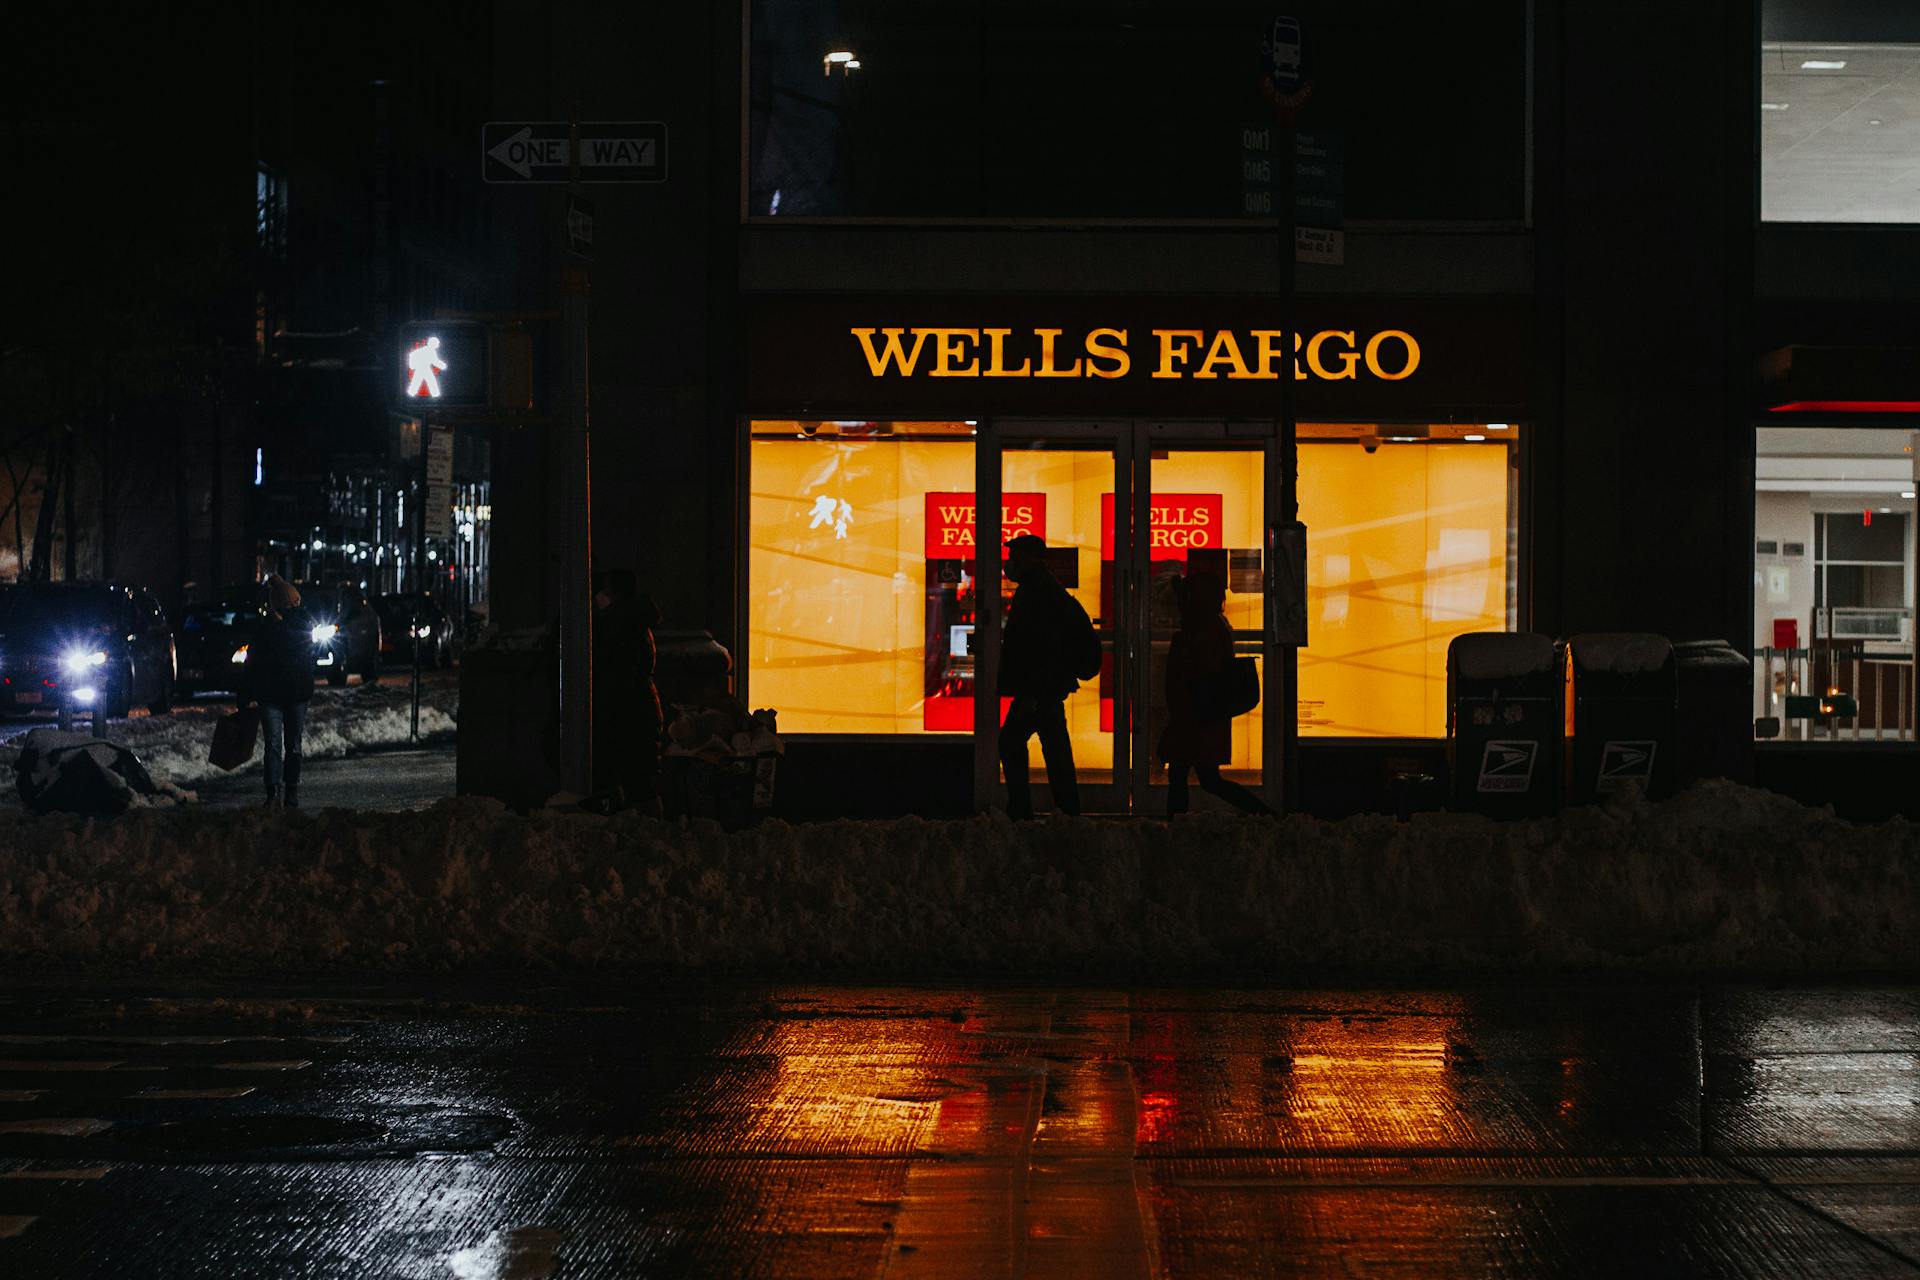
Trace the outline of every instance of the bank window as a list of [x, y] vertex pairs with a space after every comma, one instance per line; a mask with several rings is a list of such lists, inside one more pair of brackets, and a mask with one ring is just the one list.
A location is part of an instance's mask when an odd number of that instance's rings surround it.
[[1765, 0], [1762, 9], [1762, 50], [1759, 112], [1762, 156], [1761, 215], [1768, 222], [1909, 223], [1920, 221], [1920, 184], [1915, 156], [1920, 154], [1920, 119], [1914, 114], [1915, 86], [1920, 83], [1920, 5], [1837, 5], [1828, 0]]
[[1913, 741], [1915, 734], [1915, 444], [1920, 435], [1901, 428], [1764, 427], [1757, 432], [1754, 569], [1754, 711], [1758, 737], [1794, 741]]
[[[906, 6], [894, 0], [753, 0], [750, 9], [747, 212], [749, 218], [1029, 218], [1224, 219], [1273, 217], [1274, 107], [1261, 88], [1262, 42], [1273, 34], [1274, 9], [1242, 0], [1088, 4], [1072, 0], [964, 0]], [[1338, 230], [1346, 219], [1520, 223], [1525, 219], [1528, 5], [1522, 0], [1482, 0], [1463, 12], [1459, 6], [1309, 0], [1282, 10], [1296, 19], [1298, 68], [1311, 89], [1300, 115], [1297, 204], [1303, 225]]]
[[[799, 733], [910, 735], [971, 732], [973, 723], [975, 423], [760, 420], [750, 426], [746, 670], [750, 700], [778, 709], [783, 730]], [[1301, 653], [1300, 732], [1319, 737], [1438, 737], [1444, 733], [1446, 646], [1461, 632], [1514, 629], [1520, 624], [1519, 436], [1516, 424], [1320, 424], [1300, 426], [1300, 512], [1309, 527], [1310, 647]], [[1112, 484], [1111, 466], [1066, 464], [1078, 456], [1009, 452], [1003, 500], [1006, 527], [1043, 527], [1062, 552], [1089, 561], [1069, 575], [1100, 615], [1098, 588], [1109, 578], [1099, 525]], [[1261, 510], [1259, 452], [1155, 452], [1152, 482], [1202, 508]], [[1232, 532], [1225, 555], [1230, 606], [1259, 599], [1262, 565], [1257, 527]], [[1113, 717], [1094, 686], [1085, 727], [1090, 751]], [[1258, 630], [1258, 608], [1235, 623]], [[1094, 512], [1082, 529], [1069, 516]]]
[[1446, 650], [1454, 637], [1467, 632], [1516, 630], [1520, 621], [1519, 430], [1518, 424], [1347, 424], [1301, 424], [1299, 501], [1308, 532], [1309, 647], [1300, 654], [1300, 734], [1323, 737], [1437, 737], [1445, 735]]
[[[974, 484], [974, 424], [966, 422], [839, 422], [763, 420], [752, 423], [749, 451], [748, 602], [748, 681], [753, 702], [778, 709], [783, 731], [805, 733], [910, 734], [971, 728], [971, 712], [929, 726], [926, 704], [955, 673], [929, 671], [926, 655], [954, 648], [953, 636], [929, 646], [930, 599], [951, 594], [958, 608], [948, 626], [964, 626], [971, 608], [970, 512], [944, 516], [944, 508], [970, 505]], [[951, 547], [929, 549], [929, 536], [954, 538]], [[930, 508], [929, 494], [952, 496]], [[968, 645], [964, 632], [957, 641], [964, 659]]]

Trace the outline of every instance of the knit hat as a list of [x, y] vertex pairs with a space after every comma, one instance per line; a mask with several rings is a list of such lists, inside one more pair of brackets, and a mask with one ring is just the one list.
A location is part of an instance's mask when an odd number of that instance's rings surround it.
[[1048, 550], [1048, 546], [1043, 537], [1032, 534], [1020, 534], [1007, 542], [1009, 557], [1038, 560], [1043, 558]]
[[301, 601], [300, 593], [288, 582], [277, 574], [269, 574], [267, 580], [271, 606], [275, 612], [285, 613], [300, 607]]

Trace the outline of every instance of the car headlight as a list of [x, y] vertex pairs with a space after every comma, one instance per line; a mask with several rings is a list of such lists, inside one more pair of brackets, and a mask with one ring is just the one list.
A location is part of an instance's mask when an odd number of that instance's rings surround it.
[[417, 638], [424, 639], [430, 639], [433, 634], [433, 629], [431, 625], [423, 625], [413, 628], [412, 635]]
[[90, 687], [81, 687], [73, 690], [73, 698], [79, 705], [92, 705], [97, 696], [97, 691]]
[[249, 645], [242, 645], [231, 655], [230, 663], [236, 665], [244, 664], [248, 661]]
[[87, 651], [77, 650], [66, 653], [62, 660], [63, 669], [70, 674], [81, 675], [90, 669], [104, 666], [107, 661], [107, 654], [102, 650]]
[[339, 628], [336, 624], [330, 623], [314, 625], [311, 630], [311, 638], [314, 643], [324, 643], [329, 642], [337, 636]]

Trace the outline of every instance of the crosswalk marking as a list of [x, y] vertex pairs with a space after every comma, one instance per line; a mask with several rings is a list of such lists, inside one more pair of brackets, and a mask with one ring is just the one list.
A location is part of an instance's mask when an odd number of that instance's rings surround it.
[[87, 1137], [103, 1132], [113, 1126], [111, 1121], [95, 1118], [73, 1117], [58, 1117], [21, 1120], [0, 1120], [0, 1134], [40, 1134], [70, 1137]]
[[31, 1216], [16, 1216], [0, 1215], [0, 1239], [4, 1239], [17, 1236], [26, 1230], [37, 1218]]
[[102, 1179], [110, 1170], [112, 1166], [95, 1166], [91, 1167], [48, 1169], [23, 1169], [0, 1172], [0, 1180], [34, 1180], [89, 1181]]
[[0, 1072], [28, 1073], [105, 1071], [123, 1067], [124, 1060], [0, 1060]]
[[49, 1091], [42, 1089], [18, 1089], [16, 1090], [0, 1090], [0, 1102], [35, 1102]]
[[290, 1036], [259, 1034], [143, 1035], [30, 1034], [0, 1034], [0, 1044], [22, 1046], [70, 1043], [101, 1045], [131, 1045], [168, 1047], [191, 1046], [218, 1046], [248, 1043], [287, 1043], [294, 1042], [336, 1044], [350, 1043], [351, 1035], [309, 1034]]
[[214, 1063], [216, 1069], [230, 1071], [278, 1071], [282, 1072], [302, 1070], [312, 1065], [311, 1060], [301, 1059], [284, 1060], [241, 1061]]
[[229, 1099], [243, 1097], [256, 1091], [254, 1086], [234, 1086], [200, 1089], [180, 1089], [148, 1088], [135, 1094], [135, 1098], [159, 1100]]

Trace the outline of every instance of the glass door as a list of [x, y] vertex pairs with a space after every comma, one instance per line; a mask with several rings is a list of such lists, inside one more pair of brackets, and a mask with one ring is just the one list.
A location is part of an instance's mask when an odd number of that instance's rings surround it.
[[[1124, 569], [1130, 513], [1131, 439], [1128, 424], [1088, 422], [990, 424], [989, 447], [978, 450], [980, 503], [977, 572], [979, 600], [998, 604], [977, 611], [981, 626], [992, 612], [989, 643], [976, 644], [979, 665], [991, 669], [998, 706], [976, 702], [976, 786], [982, 802], [997, 807], [1007, 801], [1006, 765], [1025, 752], [1033, 807], [1038, 814], [1060, 809], [1075, 790], [1083, 813], [1128, 813], [1131, 782], [1130, 742], [1125, 732], [1129, 659], [1125, 618], [1131, 596]], [[1014, 685], [1001, 679], [1002, 647], [1016, 586], [1003, 572], [1008, 542], [1025, 534], [1045, 539], [1045, 572], [1085, 611], [1100, 641], [1099, 672], [1083, 674], [1065, 701], [1065, 738], [1071, 753], [1071, 783], [1056, 731], [1020, 722], [1007, 733]], [[984, 553], [988, 547], [1001, 548], [997, 558]]]
[[[1065, 701], [1066, 730], [1082, 812], [1158, 815], [1167, 813], [1167, 776], [1161, 750], [1167, 725], [1166, 659], [1181, 621], [1176, 580], [1218, 588], [1235, 655], [1254, 658], [1262, 676], [1262, 704], [1232, 721], [1216, 761], [1224, 778], [1266, 796], [1281, 720], [1266, 714], [1272, 651], [1266, 627], [1267, 514], [1273, 474], [1270, 424], [1117, 422], [1002, 422], [985, 425], [977, 458], [979, 547], [1002, 549], [975, 559], [980, 634], [968, 637], [982, 686], [999, 691], [995, 704], [975, 700], [976, 798], [983, 807], [1004, 808], [1008, 797], [1000, 744], [1011, 701], [1000, 679], [1000, 652], [1014, 586], [1003, 575], [1006, 542], [1026, 532], [1046, 539], [1048, 572], [1086, 611], [1100, 639], [1101, 664]], [[1037, 732], [1026, 746], [1034, 811], [1044, 813], [1060, 805]], [[1224, 803], [1195, 786], [1190, 807], [1198, 812]]]
[[[1276, 805], [1279, 797], [1268, 795], [1266, 761], [1277, 757], [1278, 741], [1269, 750], [1268, 735], [1281, 721], [1268, 715], [1270, 699], [1281, 695], [1273, 683], [1266, 620], [1269, 425], [1202, 423], [1142, 423], [1135, 429], [1138, 526], [1146, 531], [1135, 551], [1141, 591], [1136, 622], [1143, 662], [1137, 687], [1134, 810], [1156, 816], [1168, 813], [1168, 756], [1187, 755], [1195, 765], [1218, 769], [1221, 778]], [[1253, 659], [1260, 676], [1260, 703], [1220, 729], [1173, 723], [1168, 708], [1168, 659], [1183, 622], [1183, 607], [1204, 635], [1216, 600], [1231, 635], [1232, 657]], [[1189, 771], [1188, 808], [1193, 811], [1230, 808], [1228, 800], [1202, 786], [1201, 773]]]

